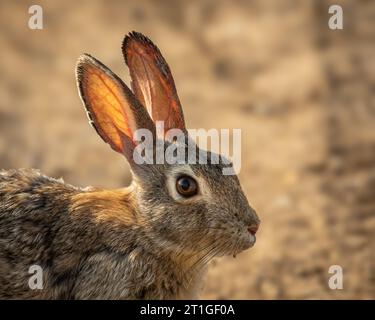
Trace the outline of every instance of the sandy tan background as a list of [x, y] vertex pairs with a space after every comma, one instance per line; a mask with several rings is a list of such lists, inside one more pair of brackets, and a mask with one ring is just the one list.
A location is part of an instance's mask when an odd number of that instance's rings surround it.
[[[74, 74], [76, 59], [83, 52], [91, 53], [128, 81], [120, 49], [123, 36], [132, 29], [143, 32], [157, 43], [171, 66], [185, 111], [188, 126], [192, 128], [243, 128], [242, 170], [240, 176], [245, 192], [262, 219], [257, 245], [251, 250], [234, 258], [223, 258], [213, 263], [203, 297], [231, 299], [350, 298], [375, 298], [375, 59], [375, 1], [333, 1], [344, 6], [344, 31], [330, 31], [327, 26], [329, 1], [180, 1], [0, 1], [0, 168], [35, 167], [54, 177], [63, 176], [67, 182], [81, 186], [96, 185], [113, 188], [127, 185], [130, 180], [129, 170], [125, 161], [100, 140], [88, 123], [76, 89]], [[36, 3], [42, 5], [44, 12], [44, 31], [28, 30], [28, 7]], [[333, 291], [328, 288], [328, 267], [337, 263], [344, 268], [344, 289]]]

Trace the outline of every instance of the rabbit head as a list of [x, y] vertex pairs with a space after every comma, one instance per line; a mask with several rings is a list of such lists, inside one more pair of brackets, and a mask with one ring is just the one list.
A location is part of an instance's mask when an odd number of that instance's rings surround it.
[[[125, 60], [130, 72], [132, 91], [114, 74], [104, 65], [90, 55], [83, 55], [79, 60], [77, 67], [77, 77], [80, 96], [85, 106], [91, 123], [101, 137], [116, 151], [124, 155], [130, 164], [133, 175], [132, 187], [136, 205], [135, 211], [147, 232], [147, 237], [161, 247], [182, 254], [197, 254], [204, 258], [222, 255], [235, 254], [252, 246], [255, 242], [255, 235], [260, 222], [255, 212], [249, 205], [236, 175], [223, 175], [223, 168], [229, 164], [226, 158], [207, 151], [206, 163], [179, 162], [175, 164], [155, 161], [155, 150], [160, 150], [156, 145], [162, 135], [172, 129], [178, 129], [184, 136], [183, 140], [164, 139], [161, 149], [164, 154], [173, 143], [184, 150], [186, 156], [193, 148], [198, 156], [201, 151], [197, 145], [190, 143], [181, 106], [170, 69], [157, 47], [147, 38], [141, 34], [134, 32], [125, 37], [122, 48]], [[135, 159], [137, 145], [136, 132], [140, 129], [146, 129], [154, 138], [152, 144], [152, 163], [139, 164]], [[161, 135], [155, 123], [163, 121], [164, 126]], [[214, 162], [213, 158], [220, 160]]]

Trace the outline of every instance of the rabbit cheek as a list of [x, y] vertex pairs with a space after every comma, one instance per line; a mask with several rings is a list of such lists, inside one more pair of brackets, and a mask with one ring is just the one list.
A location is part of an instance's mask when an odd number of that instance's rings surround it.
[[[175, 244], [179, 247], [190, 248], [194, 244], [196, 239], [204, 235], [204, 225], [205, 223], [201, 218], [200, 214], [196, 212], [192, 212], [191, 206], [178, 204], [173, 205], [169, 204], [170, 206], [164, 205], [154, 209], [153, 215], [154, 217], [152, 227], [152, 231], [156, 236], [153, 238], [158, 238], [168, 242], [170, 245]], [[197, 212], [201, 210], [196, 207]]]

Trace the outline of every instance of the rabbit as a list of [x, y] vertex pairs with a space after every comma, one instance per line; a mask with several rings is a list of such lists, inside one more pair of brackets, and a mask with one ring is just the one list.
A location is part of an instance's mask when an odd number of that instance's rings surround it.
[[[260, 221], [255, 211], [249, 204], [236, 175], [222, 175], [223, 156], [218, 164], [210, 160], [213, 154], [207, 151], [208, 163], [138, 164], [133, 156], [136, 145], [133, 134], [140, 128], [148, 129], [156, 137], [156, 121], [164, 121], [164, 130], [179, 129], [187, 136], [183, 113], [170, 69], [158, 48], [146, 36], [132, 31], [123, 40], [122, 51], [132, 79], [132, 91], [108, 68], [90, 55], [84, 54], [79, 58], [76, 69], [78, 91], [92, 125], [103, 140], [115, 151], [125, 156], [130, 165], [133, 179], [129, 187], [116, 190], [106, 190], [92, 187], [79, 188], [46, 176], [34, 169], [0, 170], [0, 298], [5, 299], [197, 299], [202, 289], [208, 264], [213, 258], [226, 255], [235, 255], [253, 246]], [[30, 266], [40, 266], [42, 285], [36, 288], [30, 287]], [[174, 141], [166, 141], [166, 146], [171, 145]]]

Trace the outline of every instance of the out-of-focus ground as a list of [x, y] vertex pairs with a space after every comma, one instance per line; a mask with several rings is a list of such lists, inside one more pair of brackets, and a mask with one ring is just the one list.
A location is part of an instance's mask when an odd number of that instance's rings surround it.
[[[241, 182], [250, 201], [257, 210], [262, 221], [256, 246], [235, 258], [216, 259], [209, 272], [203, 298], [245, 299], [336, 298], [375, 298], [375, 1], [264, 1], [84, 1], [37, 1], [44, 8], [44, 30], [36, 31], [28, 29], [28, 8], [35, 2], [6, 0], [0, 3], [0, 168], [35, 167], [50, 175], [80, 186], [97, 185], [110, 188], [127, 185], [130, 180], [129, 170], [123, 158], [110, 150], [89, 126], [76, 89], [74, 69], [77, 58], [83, 52], [92, 53], [128, 82], [129, 78], [123, 62], [120, 47], [124, 34], [132, 30], [143, 32], [157, 43], [170, 64], [184, 108], [188, 128], [241, 128], [243, 133]], [[328, 27], [328, 6], [333, 3], [342, 5], [344, 12], [344, 30], [331, 31]], [[328, 286], [328, 267], [337, 264], [344, 269], [344, 290], [331, 290]]]

